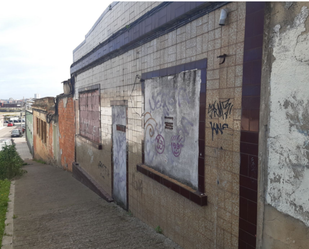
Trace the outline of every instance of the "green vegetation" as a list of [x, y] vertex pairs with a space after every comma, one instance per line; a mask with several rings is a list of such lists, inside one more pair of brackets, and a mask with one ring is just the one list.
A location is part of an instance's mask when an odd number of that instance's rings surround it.
[[163, 231], [160, 226], [157, 226], [155, 229], [156, 232], [162, 234], [163, 232]]
[[0, 180], [0, 246], [1, 248], [2, 241], [2, 237], [4, 232], [6, 215], [9, 198], [8, 197], [10, 190], [10, 186], [11, 182], [9, 180], [5, 179], [6, 180]]
[[38, 159], [33, 159], [33, 161], [43, 164], [46, 164], [46, 162], [42, 160]]
[[0, 180], [9, 179], [11, 179], [17, 176], [20, 176], [27, 172], [26, 171], [22, 169], [22, 166], [26, 164], [24, 162], [19, 155], [16, 150], [15, 144], [11, 144], [13, 145], [5, 145], [0, 153]]

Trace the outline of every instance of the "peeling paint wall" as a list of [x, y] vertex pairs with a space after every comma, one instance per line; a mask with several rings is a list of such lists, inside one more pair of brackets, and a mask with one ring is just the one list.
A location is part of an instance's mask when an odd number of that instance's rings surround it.
[[277, 3], [272, 5], [272, 19], [271, 23], [273, 30], [273, 36], [271, 46], [273, 58], [273, 62], [271, 66], [270, 85], [270, 116], [268, 142], [267, 144], [269, 153], [268, 158], [268, 164], [266, 198], [266, 202], [281, 212], [289, 215], [305, 223], [309, 227], [309, 124], [309, 42], [308, 23], [309, 7], [308, 3], [295, 3], [291, 6], [285, 6], [281, 3]]

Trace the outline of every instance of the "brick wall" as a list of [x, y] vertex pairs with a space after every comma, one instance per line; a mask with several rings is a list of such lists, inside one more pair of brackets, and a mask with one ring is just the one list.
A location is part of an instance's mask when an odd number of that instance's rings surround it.
[[61, 152], [62, 150], [61, 157], [61, 166], [70, 171], [72, 171], [72, 164], [75, 160], [75, 122], [74, 103], [72, 97], [66, 97], [60, 99], [58, 105], [58, 112], [59, 118], [58, 120], [60, 137], [59, 138], [59, 145]]

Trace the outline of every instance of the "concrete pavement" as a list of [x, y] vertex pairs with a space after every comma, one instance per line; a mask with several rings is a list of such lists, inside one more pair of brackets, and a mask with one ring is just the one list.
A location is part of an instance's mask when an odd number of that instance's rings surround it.
[[143, 223], [115, 204], [106, 202], [82, 184], [73, 178], [70, 173], [61, 169], [48, 165], [40, 164], [31, 160], [27, 160], [28, 164], [25, 168], [28, 172], [23, 176], [15, 181], [13, 247], [17, 249], [72, 248], [104, 248], [108, 249], [121, 248], [134, 248], [161, 249], [175, 248], [180, 249], [180, 247], [164, 236], [155, 232], [153, 229]]

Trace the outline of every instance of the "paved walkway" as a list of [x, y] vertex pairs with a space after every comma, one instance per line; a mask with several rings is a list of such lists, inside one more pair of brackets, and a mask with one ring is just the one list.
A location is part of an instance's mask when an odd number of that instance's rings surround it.
[[21, 137], [14, 138], [14, 141], [16, 145], [16, 148], [20, 156], [23, 160], [30, 159], [32, 159], [32, 156], [29, 150], [27, 143], [25, 139], [25, 134]]
[[155, 232], [155, 231], [113, 203], [108, 203], [72, 177], [70, 173], [58, 168], [48, 165], [41, 164], [28, 160], [29, 165], [24, 168], [29, 172], [15, 181], [14, 218], [13, 246], [17, 249], [74, 248], [104, 248], [108, 249], [121, 248], [129, 249], [134, 248], [161, 249], [175, 248], [179, 249], [181, 248], [164, 236]]

